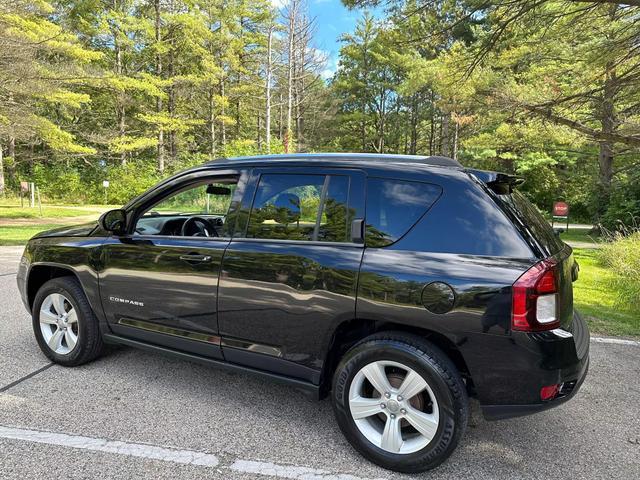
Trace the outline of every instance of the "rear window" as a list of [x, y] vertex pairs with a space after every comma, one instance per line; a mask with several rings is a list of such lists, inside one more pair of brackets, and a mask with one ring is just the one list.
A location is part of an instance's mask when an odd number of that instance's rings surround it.
[[381, 247], [392, 244], [400, 238], [418, 221], [437, 199], [441, 192], [441, 187], [431, 184], [419, 182], [370, 177], [367, 181], [366, 223], [366, 246]]
[[497, 196], [508, 210], [515, 216], [521, 231], [530, 236], [546, 250], [546, 254], [550, 256], [560, 251], [563, 247], [563, 243], [555, 234], [551, 226], [527, 198], [520, 191], [516, 191], [509, 195], [499, 195]]

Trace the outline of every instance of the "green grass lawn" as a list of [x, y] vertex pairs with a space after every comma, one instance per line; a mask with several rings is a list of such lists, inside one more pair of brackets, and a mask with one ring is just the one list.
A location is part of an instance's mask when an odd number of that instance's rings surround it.
[[561, 239], [566, 242], [588, 242], [593, 243], [598, 241], [598, 237], [594, 235], [589, 235], [589, 230], [585, 229], [571, 229], [568, 231], [560, 234]]
[[27, 225], [13, 226], [0, 226], [0, 246], [19, 245], [23, 245], [34, 235], [42, 231], [51, 229], [62, 226], [61, 224], [50, 224]]
[[612, 335], [640, 336], [640, 310], [620, 302], [614, 284], [616, 277], [615, 272], [600, 265], [597, 258], [597, 251], [593, 249], [576, 248], [573, 253], [580, 266], [579, 278], [574, 285], [574, 305], [586, 318], [592, 332], [597, 334]]
[[27, 207], [21, 208], [20, 205], [12, 205], [0, 203], [0, 219], [19, 219], [42, 218], [51, 218], [72, 217], [92, 215], [92, 214], [99, 215], [101, 209], [83, 209], [61, 206], [42, 206], [42, 216], [38, 207], [33, 208]]

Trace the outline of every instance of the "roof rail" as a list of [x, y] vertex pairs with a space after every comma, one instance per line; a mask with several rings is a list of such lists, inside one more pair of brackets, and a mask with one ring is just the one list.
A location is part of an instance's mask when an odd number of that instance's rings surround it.
[[276, 154], [222, 158], [218, 160], [211, 161], [206, 163], [207, 165], [215, 163], [227, 162], [236, 163], [267, 160], [316, 161], [325, 161], [338, 160], [350, 162], [366, 161], [381, 162], [399, 162], [414, 163], [437, 166], [450, 167], [463, 167], [458, 161], [448, 157], [440, 156], [426, 156], [394, 154], [358, 153], [300, 153], [296, 154]]

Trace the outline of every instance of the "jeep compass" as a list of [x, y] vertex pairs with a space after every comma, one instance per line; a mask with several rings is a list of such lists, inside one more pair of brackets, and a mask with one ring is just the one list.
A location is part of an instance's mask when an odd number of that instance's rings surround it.
[[584, 320], [573, 308], [572, 285], [579, 272], [571, 250], [517, 188], [520, 180], [508, 174], [467, 169], [451, 158], [367, 154], [304, 154], [220, 159], [180, 173], [158, 184], [120, 209], [107, 211], [97, 223], [42, 232], [29, 241], [20, 264], [18, 282], [24, 304], [31, 313], [36, 340], [46, 356], [61, 365], [76, 366], [97, 358], [106, 343], [123, 344], [225, 368], [255, 373], [306, 391], [317, 398], [329, 397], [340, 429], [356, 450], [380, 466], [402, 472], [420, 472], [437, 466], [454, 451], [467, 425], [470, 397], [476, 398], [486, 419], [501, 419], [538, 412], [565, 402], [577, 392], [587, 373], [589, 336]]

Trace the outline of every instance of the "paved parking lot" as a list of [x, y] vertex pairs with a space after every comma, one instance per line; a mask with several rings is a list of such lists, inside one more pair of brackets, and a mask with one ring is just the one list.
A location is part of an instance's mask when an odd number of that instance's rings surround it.
[[[0, 247], [0, 478], [268, 478], [278, 477], [311, 480], [349, 480], [405, 477], [372, 466], [351, 449], [336, 427], [328, 401], [314, 402], [293, 389], [240, 374], [234, 374], [126, 348], [118, 348], [93, 363], [74, 369], [52, 366], [39, 351], [31, 332], [30, 320], [19, 299], [14, 277], [21, 248]], [[640, 344], [606, 343], [596, 341], [591, 344], [591, 371], [582, 389], [573, 401], [553, 410], [530, 417], [499, 422], [485, 422], [473, 404], [473, 416], [463, 442], [446, 464], [420, 477], [433, 479], [498, 478], [640, 479]]]

